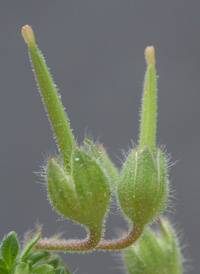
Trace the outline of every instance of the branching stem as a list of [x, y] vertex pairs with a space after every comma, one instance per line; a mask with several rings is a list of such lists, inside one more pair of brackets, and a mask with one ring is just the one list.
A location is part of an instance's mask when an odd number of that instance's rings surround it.
[[44, 250], [73, 252], [75, 251], [82, 252], [87, 251], [91, 249], [108, 250], [118, 250], [126, 248], [135, 243], [141, 235], [143, 231], [144, 227], [142, 226], [134, 225], [131, 231], [124, 237], [120, 239], [108, 241], [104, 241], [100, 242], [101, 236], [101, 231], [97, 231], [91, 230], [90, 231], [89, 237], [85, 240], [81, 241], [77, 240], [60, 240], [52, 238], [50, 239], [45, 238], [41, 239], [35, 244], [34, 248], [40, 250]]
[[126, 248], [135, 243], [142, 234], [144, 229], [144, 227], [135, 224], [131, 230], [126, 236], [122, 238], [117, 240], [105, 241], [99, 243], [97, 247], [97, 249], [108, 250], [115, 250], [122, 249]]

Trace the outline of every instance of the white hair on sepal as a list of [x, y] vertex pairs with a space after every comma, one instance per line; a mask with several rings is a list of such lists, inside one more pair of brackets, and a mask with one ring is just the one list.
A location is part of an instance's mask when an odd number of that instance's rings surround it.
[[123, 166], [123, 165], [125, 162], [127, 158], [131, 151], [137, 147], [136, 142], [135, 144], [133, 140], [130, 140], [130, 144], [128, 144], [126, 149], [122, 149], [120, 150], [122, 157], [122, 159], [119, 158], [119, 159], [121, 163], [122, 168]]
[[[120, 177], [120, 172], [123, 167], [124, 164], [128, 156], [133, 149], [137, 147], [135, 143], [134, 143], [132, 139], [130, 142], [131, 144], [128, 145], [126, 150], [122, 149], [120, 151], [121, 156], [122, 154], [122, 158], [118, 157], [120, 156], [115, 155], [115, 156], [119, 161], [121, 165], [121, 167], [119, 171], [119, 175]], [[120, 204], [118, 200], [117, 190], [117, 186], [114, 187], [116, 188], [114, 189], [115, 193], [115, 198], [116, 198], [115, 202], [117, 211], [116, 214], [122, 217], [127, 221], [127, 220], [129, 221], [127, 217], [124, 214], [121, 208]], [[117, 180], [116, 185], [117, 185], [118, 181]]]
[[42, 188], [43, 190], [46, 194], [48, 197], [47, 192], [46, 175], [46, 171], [47, 163], [49, 158], [53, 159], [56, 156], [58, 156], [59, 164], [65, 169], [62, 164], [62, 159], [60, 155], [55, 148], [50, 151], [46, 151], [44, 155], [44, 153], [42, 153], [43, 159], [43, 164], [39, 166], [39, 171], [36, 171], [32, 173], [36, 174], [38, 178], [39, 176], [39, 181], [36, 181], [36, 183], [42, 185]]
[[[85, 138], [88, 139], [94, 143], [99, 142], [100, 137], [101, 136], [97, 137], [97, 139], [95, 138], [94, 137], [94, 136], [91, 130], [88, 130], [87, 126], [86, 126], [84, 134], [84, 140]], [[96, 139], [96, 141], [94, 140]]]
[[176, 212], [176, 204], [175, 200], [179, 200], [177, 196], [176, 197], [177, 193], [174, 187], [170, 182], [168, 182], [169, 190], [168, 198], [167, 199], [165, 209], [164, 208], [163, 212], [167, 212], [173, 214], [177, 213]]
[[46, 154], [42, 153], [43, 159], [43, 163], [40, 167], [40, 170], [38, 171], [32, 172], [35, 174], [40, 177], [44, 178], [45, 174], [45, 172], [47, 164], [49, 158], [53, 158], [57, 155], [60, 155], [55, 148], [50, 151], [47, 151], [47, 149], [45, 153]]
[[166, 165], [167, 173], [169, 173], [169, 171], [171, 168], [173, 166], [178, 162], [181, 160], [172, 161], [173, 157], [172, 157], [171, 153], [168, 152], [166, 148], [166, 145], [162, 144], [158, 144], [157, 146], [162, 152], [163, 153]]
[[177, 195], [174, 185], [170, 182], [173, 181], [173, 180], [168, 177], [172, 177], [170, 176], [169, 172], [172, 166], [173, 166], [180, 160], [176, 161], [172, 161], [172, 157], [170, 152], [169, 154], [166, 149], [166, 145], [160, 144], [156, 146], [162, 151], [164, 158], [166, 166], [166, 174], [168, 182], [169, 192], [168, 197], [166, 203], [165, 210], [164, 208], [163, 212], [166, 212], [174, 214], [176, 211], [176, 207], [175, 209], [176, 204], [175, 200], [178, 200]]

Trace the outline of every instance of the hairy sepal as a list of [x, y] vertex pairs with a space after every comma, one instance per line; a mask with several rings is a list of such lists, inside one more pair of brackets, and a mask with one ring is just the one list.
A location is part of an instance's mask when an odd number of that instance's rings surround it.
[[46, 175], [48, 194], [50, 200], [52, 204], [57, 210], [60, 213], [66, 217], [91, 228], [101, 227], [110, 199], [110, 190], [109, 179], [99, 160], [90, 155], [82, 148], [76, 148], [73, 149], [71, 161], [71, 172], [69, 173], [62, 165], [57, 157], [48, 161]]
[[153, 221], [158, 214], [161, 213], [165, 206], [167, 200], [168, 192], [168, 181], [166, 173], [166, 166], [165, 162], [164, 157], [160, 149], [157, 149], [156, 153], [156, 157], [150, 150], [148, 146], [144, 146], [144, 148], [140, 151], [136, 149], [132, 150], [128, 156], [126, 161], [123, 167], [119, 178], [118, 187], [117, 194], [118, 192], [118, 199], [122, 209], [123, 213], [133, 222], [144, 225], [149, 223]]

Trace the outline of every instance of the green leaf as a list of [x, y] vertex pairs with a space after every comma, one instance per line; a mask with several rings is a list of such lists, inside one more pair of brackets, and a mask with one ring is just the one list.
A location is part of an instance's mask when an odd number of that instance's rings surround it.
[[29, 267], [26, 263], [22, 262], [19, 262], [16, 267], [14, 273], [15, 274], [30, 274]]
[[5, 269], [0, 267], [0, 273], [3, 274], [8, 274], [9, 273], [8, 270]]
[[54, 274], [54, 267], [46, 264], [42, 264], [44, 265], [39, 265], [34, 268], [33, 267], [32, 273], [39, 274]]
[[25, 246], [22, 251], [20, 255], [20, 259], [23, 260], [24, 260], [28, 253], [35, 244], [39, 239], [41, 237], [41, 233], [37, 233]]
[[0, 273], [3, 274], [8, 274], [8, 270], [6, 265], [4, 261], [2, 261], [4, 260], [0, 258]]
[[6, 264], [2, 258], [0, 258], [0, 270], [1, 268], [4, 269], [2, 268], [7, 269], [7, 265]]
[[2, 243], [1, 248], [1, 253], [2, 257], [8, 268], [9, 270], [18, 253], [19, 248], [19, 244], [15, 234], [15, 232], [12, 232], [5, 237]]

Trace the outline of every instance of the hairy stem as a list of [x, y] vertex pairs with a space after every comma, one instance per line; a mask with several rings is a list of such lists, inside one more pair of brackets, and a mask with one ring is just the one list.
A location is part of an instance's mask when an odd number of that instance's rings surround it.
[[97, 249], [115, 250], [119, 249], [123, 249], [128, 247], [136, 242], [142, 234], [145, 227], [134, 224], [132, 229], [130, 231], [126, 236], [122, 238], [117, 240], [105, 241], [99, 243], [97, 247]]
[[101, 230], [94, 230], [90, 229], [89, 234], [89, 236], [84, 240], [60, 240], [53, 238], [49, 239], [45, 238], [41, 239], [34, 245], [34, 249], [42, 250], [61, 251], [71, 252], [75, 251], [82, 252], [87, 251], [91, 249], [94, 249], [98, 244], [101, 238]]

